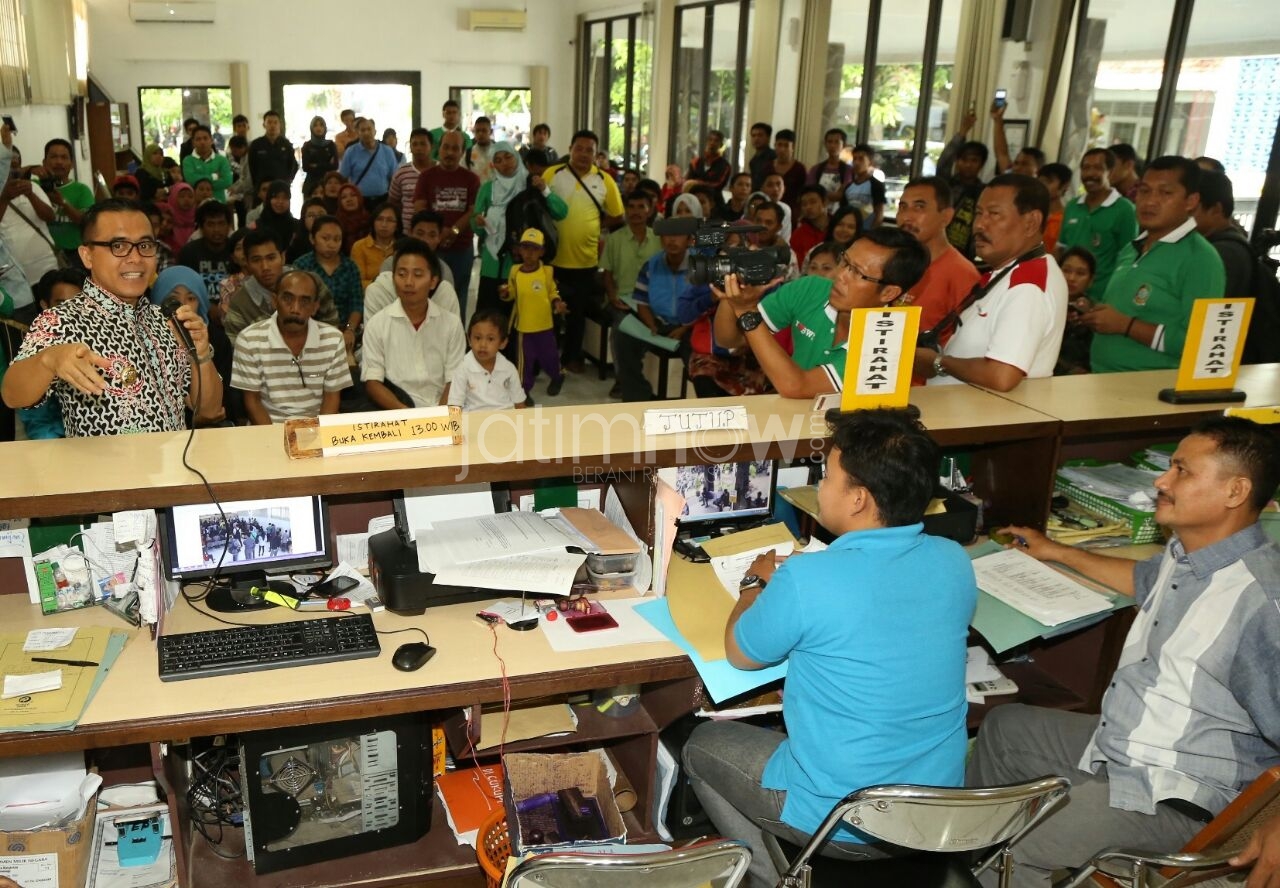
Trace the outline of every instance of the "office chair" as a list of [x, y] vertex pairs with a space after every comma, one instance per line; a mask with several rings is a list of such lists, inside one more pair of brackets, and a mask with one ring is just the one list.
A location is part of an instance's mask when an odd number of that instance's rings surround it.
[[734, 840], [715, 840], [668, 851], [638, 854], [595, 854], [587, 852], [552, 852], [524, 860], [512, 870], [506, 884], [510, 888], [626, 888], [642, 884], [647, 888], [697, 888], [708, 884], [714, 888], [735, 888], [746, 874], [751, 858], [750, 850], [742, 843]]
[[1105, 888], [1170, 888], [1198, 883], [1233, 871], [1226, 861], [1246, 845], [1259, 825], [1280, 814], [1280, 765], [1264, 772], [1177, 853], [1160, 853], [1129, 849], [1110, 848], [1096, 854], [1082, 867], [1055, 883], [1055, 888], [1075, 888], [1082, 886]]
[[[778, 835], [781, 824], [765, 823], [764, 841], [782, 874], [778, 888], [807, 888], [826, 885], [893, 886], [910, 885], [922, 888], [960, 888], [978, 885], [977, 876], [992, 866], [1000, 875], [1001, 888], [1008, 886], [1013, 866], [1011, 848], [1066, 796], [1070, 785], [1066, 777], [1048, 776], [1022, 784], [974, 789], [897, 785], [875, 786], [855, 791], [837, 803], [801, 850]], [[843, 822], [889, 845], [922, 853], [870, 860], [842, 860], [818, 856]], [[969, 862], [975, 852], [985, 852], [972, 867]]]

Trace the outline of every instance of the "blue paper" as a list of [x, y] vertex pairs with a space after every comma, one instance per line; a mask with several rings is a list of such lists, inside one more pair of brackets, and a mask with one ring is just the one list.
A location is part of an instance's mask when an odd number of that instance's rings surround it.
[[635, 612], [641, 614], [648, 622], [681, 648], [691, 659], [708, 692], [717, 704], [758, 688], [785, 677], [787, 671], [786, 662], [759, 670], [739, 670], [726, 660], [706, 661], [699, 656], [691, 645], [678, 630], [671, 616], [669, 606], [665, 599], [657, 599], [637, 606]]

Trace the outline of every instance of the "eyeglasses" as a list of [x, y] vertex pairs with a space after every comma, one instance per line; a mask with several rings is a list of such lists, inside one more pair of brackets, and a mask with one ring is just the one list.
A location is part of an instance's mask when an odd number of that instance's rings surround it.
[[319, 378], [319, 374], [304, 374], [302, 364], [296, 356], [291, 356], [291, 360], [297, 371], [301, 383], [304, 389], [309, 389], [307, 378]]
[[849, 261], [846, 253], [841, 253], [838, 261], [839, 269], [850, 273], [866, 281], [881, 285], [885, 284], [884, 279], [872, 277], [868, 275]]
[[146, 258], [156, 257], [160, 243], [154, 239], [146, 239], [134, 242], [124, 239], [114, 239], [109, 241], [85, 241], [86, 245], [108, 248], [114, 257], [123, 258], [129, 256], [132, 251], [136, 249], [140, 256]]

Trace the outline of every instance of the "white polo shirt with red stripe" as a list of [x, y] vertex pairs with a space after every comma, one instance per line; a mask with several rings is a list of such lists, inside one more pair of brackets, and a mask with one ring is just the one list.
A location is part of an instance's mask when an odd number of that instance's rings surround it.
[[[943, 350], [943, 355], [960, 358], [984, 357], [1017, 367], [1029, 378], [1051, 377], [1058, 356], [1065, 326], [1068, 297], [1067, 285], [1058, 265], [1051, 255], [1022, 262], [1000, 281], [993, 290], [967, 308], [960, 317], [960, 325]], [[962, 381], [948, 375], [928, 379], [928, 385], [957, 384]], [[995, 269], [982, 277], [983, 284], [999, 269]]]

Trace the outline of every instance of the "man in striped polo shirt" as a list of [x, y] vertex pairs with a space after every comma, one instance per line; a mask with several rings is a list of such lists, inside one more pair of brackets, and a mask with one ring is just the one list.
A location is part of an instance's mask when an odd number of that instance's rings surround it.
[[352, 384], [342, 333], [336, 328], [312, 319], [319, 305], [320, 283], [314, 275], [305, 271], [290, 271], [281, 277], [273, 300], [275, 313], [252, 324], [240, 333], [236, 344], [231, 386], [244, 392], [245, 409], [253, 424], [266, 425], [292, 418], [303, 418], [338, 412], [340, 392]]

